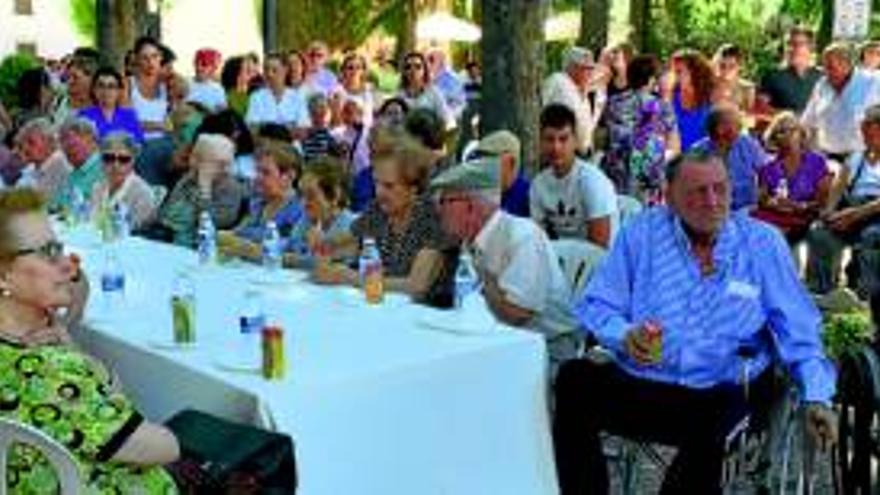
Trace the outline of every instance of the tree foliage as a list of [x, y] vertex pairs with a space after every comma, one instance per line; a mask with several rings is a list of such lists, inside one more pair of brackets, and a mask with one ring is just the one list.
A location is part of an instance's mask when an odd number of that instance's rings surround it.
[[39, 67], [39, 62], [32, 56], [25, 54], [15, 54], [4, 58], [0, 64], [0, 100], [8, 109], [12, 110], [18, 108], [17, 93], [17, 86], [20, 76], [26, 71], [33, 68]]
[[284, 48], [302, 48], [311, 40], [320, 39], [326, 42], [331, 50], [340, 50], [357, 47], [380, 25], [390, 21], [396, 15], [400, 15], [405, 0], [285, 0], [278, 3], [279, 35], [279, 47]]
[[97, 27], [96, 12], [96, 0], [70, 0], [71, 20], [75, 30], [81, 37], [87, 40], [94, 40]]

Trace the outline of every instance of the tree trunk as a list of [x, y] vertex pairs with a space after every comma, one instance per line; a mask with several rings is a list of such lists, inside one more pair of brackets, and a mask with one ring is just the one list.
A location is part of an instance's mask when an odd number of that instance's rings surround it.
[[136, 7], [130, 0], [97, 0], [96, 5], [97, 36], [96, 45], [103, 58], [102, 62], [122, 70], [124, 69], [123, 64], [125, 54], [127, 50], [133, 47], [134, 42], [139, 34]]
[[415, 50], [417, 42], [416, 35], [416, 26], [418, 18], [418, 0], [406, 0], [403, 2], [404, 16], [404, 21], [401, 27], [402, 31], [398, 33], [397, 44], [395, 48], [395, 60], [402, 61], [404, 55]]
[[630, 35], [630, 41], [638, 51], [643, 52], [647, 50], [648, 40], [648, 26], [650, 15], [650, 0], [630, 0], [630, 11], [629, 16], [632, 29]]
[[579, 37], [579, 45], [588, 48], [597, 54], [607, 45], [608, 39], [608, 28], [610, 17], [610, 0], [582, 0], [581, 5], [581, 25]]
[[544, 72], [544, 47], [543, 24], [546, 16], [547, 2], [543, 0], [482, 0], [482, 35], [481, 46], [483, 66], [483, 85], [481, 101], [481, 131], [484, 135], [495, 130], [506, 129], [512, 131], [520, 138], [523, 151], [522, 162], [530, 172], [534, 172], [539, 162], [538, 149], [539, 133], [538, 124], [541, 107], [540, 90]]

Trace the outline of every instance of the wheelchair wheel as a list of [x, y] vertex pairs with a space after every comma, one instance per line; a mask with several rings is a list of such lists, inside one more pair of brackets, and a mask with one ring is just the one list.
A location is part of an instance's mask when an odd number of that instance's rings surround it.
[[872, 349], [868, 347], [862, 347], [845, 355], [841, 360], [838, 385], [839, 427], [839, 442], [833, 453], [834, 459], [833, 481], [836, 493], [842, 495], [868, 495], [880, 489], [878, 485], [877, 460], [880, 456], [878, 445], [878, 408], [880, 397], [880, 362]]
[[783, 429], [783, 435], [776, 480], [774, 484], [776, 488], [775, 493], [782, 495], [788, 494], [807, 495], [812, 495], [815, 491], [816, 480], [814, 447], [808, 439], [804, 426], [804, 418], [801, 411], [795, 411], [793, 405]]

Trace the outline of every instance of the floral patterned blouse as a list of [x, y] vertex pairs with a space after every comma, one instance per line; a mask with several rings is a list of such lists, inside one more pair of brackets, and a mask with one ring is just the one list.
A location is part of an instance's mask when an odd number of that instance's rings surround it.
[[[112, 457], [144, 420], [124, 395], [116, 389], [108, 371], [96, 361], [70, 347], [56, 346], [23, 347], [0, 340], [0, 416], [36, 427], [65, 446], [73, 456], [80, 470], [81, 478], [87, 486], [84, 493], [105, 494], [174, 494], [179, 493], [170, 474], [160, 467], [135, 466], [111, 461]], [[22, 495], [58, 493], [58, 483], [53, 468], [37, 450], [23, 445], [14, 445], [8, 461], [7, 485], [9, 493]]]

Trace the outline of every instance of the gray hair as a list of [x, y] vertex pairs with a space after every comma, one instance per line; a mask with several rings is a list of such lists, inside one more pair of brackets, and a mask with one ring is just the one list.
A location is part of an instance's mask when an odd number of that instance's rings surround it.
[[15, 142], [20, 143], [27, 135], [36, 134], [45, 137], [53, 148], [57, 147], [57, 139], [55, 130], [51, 122], [48, 118], [40, 117], [31, 120], [27, 122], [20, 128], [15, 137]]
[[116, 147], [124, 147], [134, 156], [136, 156], [140, 150], [140, 146], [131, 134], [125, 131], [115, 131], [106, 135], [100, 142], [100, 150], [103, 152], [109, 151]]
[[737, 125], [741, 125], [741, 114], [738, 108], [734, 105], [726, 103], [721, 103], [712, 107], [707, 116], [705, 122], [705, 126], [708, 136], [713, 137], [715, 134], [719, 126], [727, 119], [736, 119]]
[[666, 182], [670, 184], [676, 180], [684, 164], [694, 164], [703, 166], [714, 165], [719, 165], [726, 170], [723, 158], [715, 152], [696, 150], [691, 150], [673, 157], [667, 164], [665, 168], [665, 176]]
[[59, 135], [70, 132], [83, 136], [89, 135], [93, 140], [97, 141], [98, 137], [98, 133], [97, 128], [92, 121], [82, 117], [68, 117], [59, 128]]
[[827, 57], [833, 57], [845, 62], [852, 66], [855, 59], [855, 51], [850, 43], [839, 41], [830, 44], [823, 50], [822, 55], [823, 60]]

